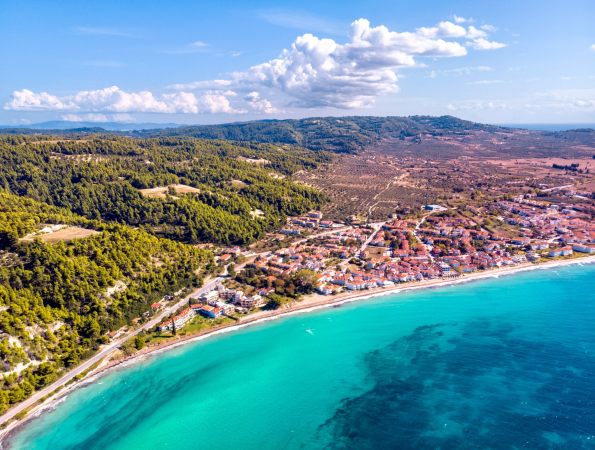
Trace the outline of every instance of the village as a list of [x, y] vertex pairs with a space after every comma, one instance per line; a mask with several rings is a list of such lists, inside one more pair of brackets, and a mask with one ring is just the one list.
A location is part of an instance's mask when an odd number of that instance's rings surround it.
[[320, 211], [313, 211], [304, 216], [289, 218], [286, 226], [276, 236], [283, 236], [282, 245], [259, 253], [237, 247], [219, 249], [217, 259], [224, 273], [214, 288], [191, 301], [187, 307], [159, 325], [160, 332], [177, 332], [196, 316], [212, 319], [222, 316], [235, 318], [260, 309], [276, 309], [286, 301], [297, 301], [303, 295], [337, 295], [344, 292], [389, 288], [399, 284], [439, 279], [454, 279], [474, 272], [522, 265], [563, 258], [573, 258], [595, 253], [595, 229], [592, 200], [580, 203], [574, 202], [578, 194], [568, 189], [557, 193], [557, 200], [542, 200], [533, 193], [493, 200], [478, 206], [469, 205], [455, 209], [439, 205], [423, 205], [418, 212], [407, 217], [392, 217], [384, 222], [347, 224], [325, 219]]

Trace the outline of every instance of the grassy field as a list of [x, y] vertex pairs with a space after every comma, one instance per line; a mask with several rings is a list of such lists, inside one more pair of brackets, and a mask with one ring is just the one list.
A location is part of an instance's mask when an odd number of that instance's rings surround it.
[[167, 193], [170, 188], [177, 194], [180, 195], [190, 193], [197, 193], [201, 191], [196, 188], [187, 185], [181, 184], [172, 184], [172, 185], [156, 187], [155, 188], [141, 189], [139, 190], [142, 195], [149, 198], [165, 198]]
[[100, 232], [91, 229], [87, 229], [75, 226], [55, 226], [52, 230], [47, 232], [43, 231], [32, 233], [22, 238], [21, 241], [28, 242], [32, 241], [37, 238], [45, 242], [52, 243], [62, 241], [68, 241], [85, 238]]

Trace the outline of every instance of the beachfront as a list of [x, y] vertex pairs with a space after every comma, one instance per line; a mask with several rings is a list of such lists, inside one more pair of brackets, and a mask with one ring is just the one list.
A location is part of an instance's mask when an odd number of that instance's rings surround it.
[[[381, 288], [364, 292], [352, 293], [346, 293], [333, 296], [312, 295], [305, 298], [301, 302], [273, 311], [262, 311], [245, 317], [237, 324], [227, 325], [171, 340], [159, 346], [149, 347], [130, 357], [105, 363], [77, 382], [70, 385], [60, 392], [48, 398], [41, 404], [34, 407], [28, 417], [33, 417], [54, 405], [75, 389], [85, 384], [94, 382], [100, 377], [119, 367], [124, 367], [173, 348], [223, 333], [227, 333], [263, 322], [328, 307], [378, 296], [393, 294], [415, 290], [432, 288], [468, 282], [485, 278], [498, 277], [510, 275], [523, 271], [555, 268], [573, 264], [590, 264], [595, 263], [595, 255], [578, 259], [554, 261], [542, 264], [528, 264], [517, 267], [492, 270], [463, 276], [455, 280], [430, 280], [388, 288]], [[2, 439], [25, 422], [21, 420], [13, 422], [2, 431]]]

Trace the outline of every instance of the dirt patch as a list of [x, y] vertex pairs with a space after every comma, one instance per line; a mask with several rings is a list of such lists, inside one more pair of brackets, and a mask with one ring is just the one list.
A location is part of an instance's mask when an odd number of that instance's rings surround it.
[[[171, 185], [145, 189], [139, 189], [139, 192], [144, 196], [150, 198], [166, 198], [167, 193], [170, 188], [177, 194], [179, 195], [191, 193], [198, 193], [201, 191], [199, 189], [194, 187], [182, 184], [173, 184]], [[172, 196], [174, 199], [178, 197]]]
[[20, 239], [20, 241], [26, 242], [30, 242], [37, 238], [49, 243], [63, 241], [68, 241], [85, 238], [99, 233], [98, 231], [75, 226], [59, 225], [51, 225], [45, 227], [36, 233], [32, 233]]
[[257, 165], [262, 166], [269, 164], [270, 164], [270, 161], [266, 159], [261, 158], [255, 159], [257, 158], [249, 158], [241, 156], [238, 156], [238, 160]]
[[246, 183], [240, 180], [231, 180], [229, 183], [231, 187], [238, 189], [241, 189], [246, 187], [247, 185]]

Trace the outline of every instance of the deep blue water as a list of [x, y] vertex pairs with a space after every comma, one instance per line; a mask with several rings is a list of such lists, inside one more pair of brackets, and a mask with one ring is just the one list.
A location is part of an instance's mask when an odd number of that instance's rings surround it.
[[426, 449], [595, 448], [595, 265], [544, 270], [442, 288], [377, 298], [263, 324], [180, 348], [112, 374], [70, 396], [53, 411], [28, 424], [11, 442], [15, 449], [194, 449]]

